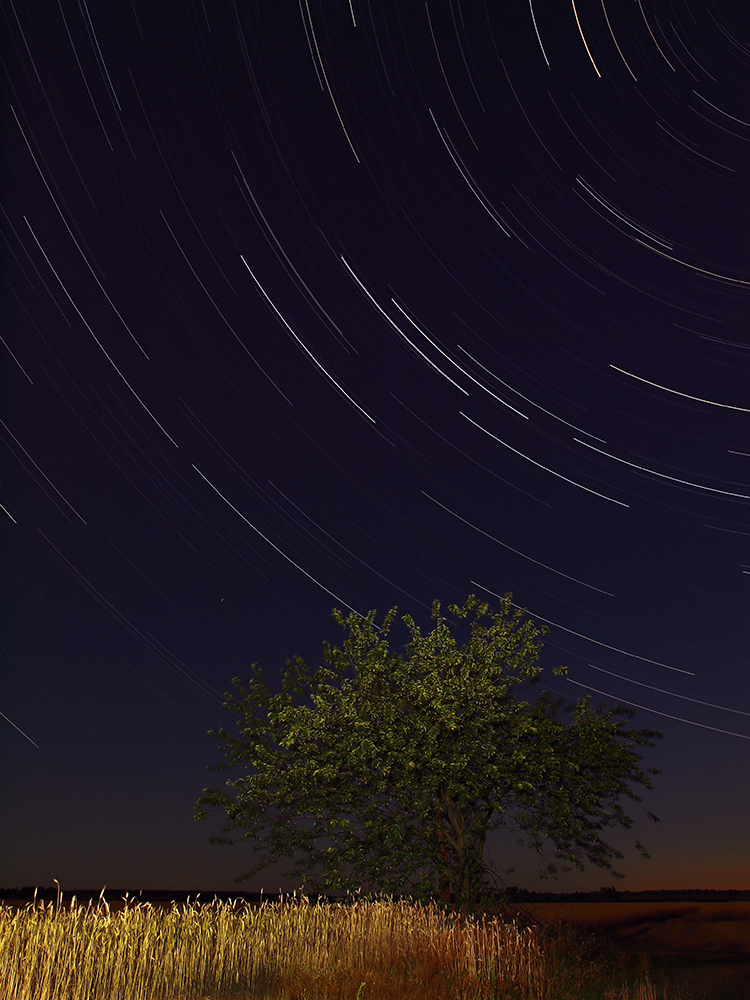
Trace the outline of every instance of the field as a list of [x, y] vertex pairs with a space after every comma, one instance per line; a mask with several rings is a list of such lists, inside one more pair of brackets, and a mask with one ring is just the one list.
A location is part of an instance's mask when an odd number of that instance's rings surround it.
[[[606, 929], [628, 944], [656, 941], [654, 928], [670, 928], [671, 940], [694, 941], [704, 923], [717, 931], [710, 939], [731, 948], [737, 939], [747, 947], [747, 904], [731, 904], [726, 919], [716, 918], [724, 904], [681, 906], [677, 915], [669, 904], [536, 904], [528, 908], [541, 923], [531, 927], [499, 916], [459, 917], [436, 906], [385, 900], [319, 905], [293, 898], [260, 906], [226, 902], [161, 906], [146, 904], [110, 906], [102, 899], [85, 905], [52, 903], [24, 907], [0, 906], [0, 995], [11, 1000], [326, 1000], [580, 1000], [711, 1000], [720, 994], [675, 986], [656, 970], [650, 974], [643, 959], [576, 930], [575, 923]], [[685, 938], [674, 930], [682, 920], [687, 929]]]
[[750, 901], [701, 903], [677, 902], [652, 903], [626, 902], [604, 903], [537, 903], [526, 906], [531, 915], [544, 924], [562, 920], [585, 929], [602, 933], [626, 952], [648, 956], [652, 969], [679, 972], [697, 994], [702, 993], [711, 1000], [748, 1000], [750, 996]]
[[750, 901], [726, 903], [649, 903], [627, 902], [601, 903], [542, 903], [528, 904], [526, 908], [538, 919], [546, 922], [562, 919], [587, 928], [606, 930], [611, 937], [627, 948], [650, 953], [671, 952], [695, 952], [733, 955], [750, 957]]

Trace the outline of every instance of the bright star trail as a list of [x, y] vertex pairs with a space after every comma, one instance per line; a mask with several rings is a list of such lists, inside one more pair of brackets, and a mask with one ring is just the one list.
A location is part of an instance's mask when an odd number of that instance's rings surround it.
[[[0, 730], [6, 808], [0, 825], [0, 884], [231, 889], [250, 859], [206, 845], [221, 821], [195, 824], [191, 816], [218, 750], [206, 731], [234, 724], [220, 703], [232, 680], [258, 662], [273, 681], [287, 657], [319, 658], [323, 641], [339, 639], [330, 608], [411, 612], [427, 627], [430, 604], [506, 594], [549, 629], [541, 661], [554, 696], [633, 706], [636, 725], [665, 731], [645, 762], [662, 770], [631, 831], [653, 855], [644, 862], [621, 836], [623, 888], [750, 888], [750, 756], [750, 20], [741, 5], [537, 0], [514, 4], [292, 0], [231, 4], [12, 0], [6, 11], [4, 62], [3, 308], [0, 515], [4, 604]], [[536, 860], [499, 835], [490, 852], [520, 885], [541, 889]], [[600, 887], [608, 874], [592, 868], [548, 886], [565, 891]]]

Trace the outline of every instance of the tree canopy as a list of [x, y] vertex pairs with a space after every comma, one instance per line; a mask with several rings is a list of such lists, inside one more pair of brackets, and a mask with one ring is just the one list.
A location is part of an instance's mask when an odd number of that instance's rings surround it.
[[[339, 646], [324, 643], [322, 665], [311, 669], [299, 656], [287, 662], [278, 692], [272, 692], [258, 664], [246, 686], [236, 677], [224, 707], [237, 716], [238, 736], [222, 728], [209, 733], [219, 741], [225, 760], [207, 769], [243, 769], [221, 789], [207, 788], [197, 802], [196, 819], [206, 818], [208, 806], [226, 811], [223, 833], [240, 835], [212, 837], [210, 843], [246, 843], [254, 847], [256, 863], [238, 882], [286, 858], [291, 866], [284, 872], [322, 890], [367, 888], [430, 895], [453, 893], [458, 904], [471, 905], [493, 884], [494, 870], [485, 855], [487, 833], [504, 826], [545, 859], [544, 875], [590, 863], [617, 875], [612, 863], [623, 855], [602, 835], [607, 828], [632, 828], [621, 801], [641, 802], [636, 786], [651, 789], [655, 768], [642, 769], [639, 749], [652, 746], [660, 732], [626, 727], [633, 711], [580, 699], [565, 712], [546, 690], [539, 692], [541, 637], [547, 632], [514, 606], [508, 593], [494, 612], [472, 595], [462, 607], [449, 606], [450, 622], [437, 601], [432, 606], [433, 629], [424, 635], [410, 614], [402, 617], [410, 636], [401, 653], [390, 648], [389, 635], [398, 617], [395, 607], [377, 624], [375, 610], [364, 617], [333, 610], [333, 617], [346, 634]], [[635, 849], [648, 858], [644, 845], [635, 841]], [[460, 645], [453, 632], [464, 633]]]

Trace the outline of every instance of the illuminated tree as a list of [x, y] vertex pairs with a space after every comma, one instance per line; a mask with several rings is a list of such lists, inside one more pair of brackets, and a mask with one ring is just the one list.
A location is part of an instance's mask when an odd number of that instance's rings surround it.
[[[239, 881], [287, 857], [292, 865], [286, 872], [320, 889], [350, 889], [362, 886], [389, 892], [408, 890], [421, 895], [452, 894], [459, 905], [470, 907], [493, 885], [494, 872], [485, 855], [487, 834], [505, 826], [548, 861], [544, 874], [556, 874], [558, 862], [583, 870], [586, 862], [613, 872], [612, 862], [622, 855], [601, 836], [605, 828], [633, 826], [620, 800], [641, 801], [633, 786], [651, 787], [652, 768], [641, 769], [639, 748], [652, 746], [658, 732], [625, 728], [632, 711], [577, 701], [563, 722], [561, 708], [545, 691], [533, 697], [543, 671], [538, 663], [544, 631], [512, 604], [509, 593], [494, 612], [472, 595], [462, 607], [450, 606], [451, 624], [433, 603], [434, 628], [424, 636], [410, 615], [402, 617], [411, 635], [402, 653], [391, 651], [388, 638], [398, 611], [394, 607], [378, 626], [374, 610], [365, 617], [332, 612], [346, 636], [340, 646], [324, 644], [322, 665], [311, 670], [300, 657], [287, 662], [280, 693], [272, 693], [257, 664], [246, 687], [236, 677], [224, 706], [237, 716], [238, 736], [221, 729], [211, 733], [221, 744], [225, 761], [208, 769], [240, 768], [244, 772], [220, 789], [205, 789], [196, 807], [196, 818], [205, 818], [207, 806], [225, 810], [224, 834], [243, 831], [239, 836], [211, 837], [213, 843], [247, 842], [255, 849], [257, 863]], [[463, 631], [465, 641], [459, 645], [452, 631]], [[634, 847], [649, 857], [637, 840]]]

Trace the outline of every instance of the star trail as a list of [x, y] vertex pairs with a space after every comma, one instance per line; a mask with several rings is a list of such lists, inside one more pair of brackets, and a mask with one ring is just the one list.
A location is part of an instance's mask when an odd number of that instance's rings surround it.
[[[750, 21], [739, 5], [669, 1], [486, 4], [483, 0], [314, 0], [262, 2], [11, 0], [5, 10], [1, 507], [3, 607], [0, 727], [5, 804], [0, 829], [0, 884], [227, 889], [250, 862], [205, 843], [212, 831], [191, 816], [217, 750], [206, 730], [232, 723], [221, 704], [231, 679], [259, 662], [270, 677], [294, 654], [313, 662], [337, 633], [330, 609], [410, 612], [427, 625], [431, 603], [505, 594], [549, 629], [542, 660], [553, 695], [631, 705], [639, 725], [666, 733], [645, 762], [662, 770], [633, 831], [653, 856], [644, 862], [621, 836], [623, 889], [749, 887], [750, 764]], [[517, 884], [540, 889], [537, 861], [500, 837], [489, 847], [499, 868], [514, 865]], [[607, 875], [596, 870], [561, 876], [560, 890], [598, 888]]]

